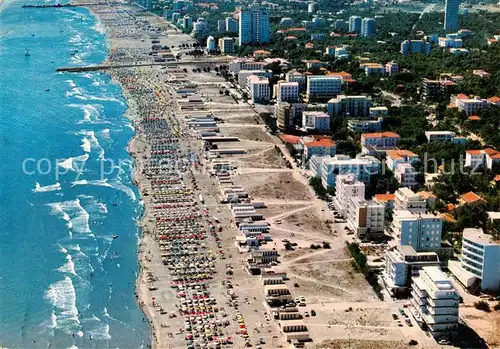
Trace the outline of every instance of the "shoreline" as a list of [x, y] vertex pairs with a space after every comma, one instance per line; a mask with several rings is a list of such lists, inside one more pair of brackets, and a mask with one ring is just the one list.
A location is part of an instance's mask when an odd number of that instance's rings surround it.
[[[144, 257], [141, 248], [145, 241], [145, 234], [144, 223], [151, 217], [149, 207], [145, 202], [140, 183], [144, 179], [140, 172], [142, 165], [141, 160], [138, 155], [142, 152], [137, 151], [137, 143], [140, 142], [145, 146], [144, 135], [141, 126], [138, 121], [140, 117], [136, 100], [132, 96], [126, 87], [113, 72], [112, 70], [106, 72], [111, 78], [112, 83], [119, 85], [121, 90], [121, 94], [127, 104], [127, 109], [123, 112], [122, 116], [130, 121], [134, 128], [134, 134], [127, 144], [126, 149], [134, 161], [133, 171], [131, 177], [133, 185], [136, 186], [139, 194], [139, 201], [143, 203], [143, 208], [140, 218], [137, 223], [140, 231], [139, 240], [137, 246], [137, 253], [138, 267], [137, 276], [135, 282], [134, 296], [138, 305], [148, 321], [150, 329], [150, 342], [153, 349], [159, 348], [160, 344], [158, 340], [154, 340], [156, 332], [152, 322], [153, 314], [150, 308], [146, 306], [147, 302], [145, 298], [146, 291], [144, 287], [145, 281], [144, 265], [143, 260]], [[84, 6], [97, 20], [96, 26], [103, 28], [105, 39], [108, 43], [108, 51], [106, 57], [101, 64], [112, 63], [111, 56], [113, 48], [113, 39], [108, 32], [108, 28], [103, 22], [100, 14], [91, 7]]]

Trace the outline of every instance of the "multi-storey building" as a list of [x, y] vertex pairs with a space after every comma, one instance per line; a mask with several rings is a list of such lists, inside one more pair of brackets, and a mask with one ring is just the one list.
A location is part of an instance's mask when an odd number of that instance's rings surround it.
[[375, 19], [371, 18], [365, 18], [362, 20], [361, 27], [361, 36], [368, 37], [370, 37], [374, 35], [376, 31], [376, 23]]
[[369, 183], [371, 176], [380, 173], [381, 167], [381, 162], [377, 158], [370, 156], [359, 156], [353, 159], [345, 155], [337, 155], [329, 159], [323, 160], [321, 171], [322, 185], [326, 188], [330, 188], [336, 186], [336, 177], [340, 174], [347, 174], [351, 173], [355, 175], [356, 179], [365, 183]]
[[361, 135], [361, 139], [362, 151], [363, 154], [379, 154], [391, 150], [395, 149], [400, 138], [398, 134], [391, 132], [382, 132], [378, 133], [366, 133]]
[[397, 245], [393, 248], [386, 251], [385, 256], [385, 267], [382, 275], [384, 282], [391, 293], [395, 295], [408, 293], [411, 282], [411, 278], [414, 276], [418, 276], [421, 268], [425, 266], [439, 266], [439, 260], [438, 255], [434, 252], [417, 252], [410, 246]]
[[390, 76], [392, 76], [398, 73], [400, 69], [399, 64], [394, 61], [393, 61], [386, 63], [385, 68], [386, 74]]
[[306, 76], [302, 73], [295, 71], [291, 71], [286, 74], [286, 81], [289, 82], [296, 82], [299, 84], [299, 88], [300, 90], [304, 90], [306, 87], [307, 79], [306, 81]]
[[188, 29], [192, 27], [192, 18], [190, 16], [186, 15], [183, 18], [183, 20], [182, 25], [184, 29]]
[[303, 142], [304, 152], [304, 163], [308, 160], [314, 155], [323, 156], [327, 155], [331, 156], [335, 156], [336, 152], [336, 145], [334, 141], [327, 137], [316, 139], [312, 141], [307, 141]]
[[459, 6], [460, 0], [446, 0], [445, 7], [445, 11], [444, 30], [447, 32], [457, 31], [458, 30], [458, 26]]
[[361, 27], [362, 21], [361, 17], [357, 16], [351, 16], [349, 19], [349, 32], [354, 33], [360, 33], [361, 31]]
[[340, 93], [342, 88], [342, 79], [338, 77], [332, 76], [307, 76], [307, 88], [306, 93], [308, 101], [314, 100], [331, 98]]
[[443, 222], [441, 217], [430, 213], [412, 213], [406, 210], [394, 210], [393, 223], [392, 228], [393, 232], [399, 239], [401, 245], [411, 245], [417, 252], [424, 251], [430, 251], [440, 249], [441, 245], [441, 239]]
[[411, 189], [407, 188], [399, 188], [395, 194], [395, 198], [394, 209], [400, 211], [408, 211], [412, 213], [425, 213], [427, 210], [427, 205], [425, 200], [420, 196], [414, 193]]
[[352, 96], [340, 95], [335, 98], [329, 99], [327, 106], [329, 115], [333, 117], [367, 117], [369, 114], [369, 109], [371, 105], [371, 100], [366, 96]]
[[225, 32], [225, 28], [226, 28], [225, 24], [225, 20], [223, 19], [217, 21], [217, 29], [219, 33], [221, 33]]
[[406, 162], [407, 163], [399, 163], [396, 167], [394, 172], [394, 176], [399, 183], [404, 187], [413, 188], [418, 185], [417, 178], [418, 172], [416, 172], [412, 165]]
[[268, 102], [270, 99], [270, 95], [269, 78], [260, 77], [255, 75], [252, 75], [247, 78], [248, 84], [248, 88], [250, 92], [251, 100], [254, 102]]
[[388, 115], [388, 108], [383, 106], [379, 106], [375, 107], [370, 107], [369, 110], [369, 116], [373, 118], [379, 117], [383, 117]]
[[500, 154], [497, 150], [490, 148], [479, 150], [466, 150], [465, 166], [470, 167], [476, 169], [480, 166], [485, 167], [491, 170], [495, 164], [500, 163]]
[[348, 225], [357, 235], [361, 239], [377, 238], [383, 236], [384, 231], [385, 211], [385, 205], [371, 200], [361, 200], [356, 197], [348, 197], [347, 218]]
[[420, 271], [419, 276], [412, 277], [412, 290], [411, 294], [412, 314], [419, 325], [428, 329], [433, 337], [438, 338], [448, 338], [456, 334], [458, 330], [459, 312], [459, 294], [455, 289], [450, 279], [436, 266], [425, 266]]
[[500, 242], [495, 240], [492, 235], [485, 234], [481, 228], [466, 228], [463, 232], [463, 238], [461, 264], [462, 268], [474, 275], [477, 279], [481, 280], [480, 284], [483, 291], [496, 292], [500, 291]]
[[240, 70], [238, 74], [238, 82], [241, 88], [248, 88], [248, 77], [253, 75], [263, 77], [271, 77], [272, 75], [273, 74], [264, 70]]
[[386, 164], [389, 169], [394, 172], [398, 165], [402, 163], [408, 163], [412, 164], [419, 161], [419, 156], [411, 151], [398, 149], [399, 150], [391, 150], [386, 152]]
[[267, 63], [263, 62], [258, 62], [251, 58], [237, 58], [229, 64], [229, 71], [232, 73], [236, 75], [242, 70], [263, 70]]
[[438, 39], [438, 43], [439, 47], [448, 48], [462, 48], [463, 46], [463, 40], [458, 38], [441, 37], [439, 38]]
[[326, 113], [315, 111], [304, 111], [302, 114], [302, 125], [303, 129], [309, 130], [313, 129], [321, 132], [325, 132], [329, 131], [330, 127], [330, 116]]
[[432, 47], [431, 43], [421, 40], [406, 40], [400, 43], [400, 52], [405, 56], [413, 54], [423, 54], [427, 55], [430, 54]]
[[296, 124], [302, 119], [302, 113], [308, 109], [308, 104], [304, 103], [294, 103], [278, 102], [275, 106], [275, 113], [277, 121], [277, 127], [281, 130], [290, 130], [294, 129]]
[[276, 98], [278, 102], [294, 102], [298, 101], [299, 97], [299, 86], [298, 82], [291, 82], [279, 81], [276, 88], [277, 90], [277, 94]]
[[216, 50], [215, 39], [213, 36], [209, 36], [207, 39], [206, 46], [206, 48], [208, 52], [212, 52]]
[[226, 32], [231, 33], [237, 33], [238, 31], [238, 21], [231, 17], [227, 17], [225, 20], [225, 28]]
[[361, 119], [349, 119], [348, 122], [348, 129], [353, 132], [357, 132], [361, 133], [366, 132], [373, 132], [380, 131], [382, 128], [383, 122], [383, 118], [379, 117], [379, 118], [375, 120]]
[[480, 97], [475, 97], [473, 98], [455, 98], [454, 101], [455, 101], [455, 105], [458, 109], [460, 111], [464, 111], [467, 116], [472, 115], [474, 115], [479, 111], [487, 107], [489, 102], [485, 99], [481, 99]]
[[342, 175], [338, 175], [336, 179], [335, 192], [335, 196], [333, 202], [335, 206], [338, 211], [343, 217], [347, 217], [347, 207], [348, 199], [352, 197], [360, 198], [358, 200], [364, 200], [365, 196], [365, 184], [357, 180], [355, 175], [351, 174], [344, 174]]
[[382, 64], [376, 63], [365, 63], [359, 66], [364, 69], [366, 77], [367, 76], [379, 75], [384, 75], [385, 73], [385, 68]]
[[221, 52], [223, 54], [230, 53], [234, 52], [234, 39], [230, 37], [223, 37], [218, 40], [218, 44]]
[[269, 15], [267, 9], [261, 8], [258, 4], [254, 3], [247, 9], [243, 9], [240, 11], [239, 24], [239, 45], [242, 46], [248, 44], [259, 44], [268, 43], [270, 40], [270, 32]]

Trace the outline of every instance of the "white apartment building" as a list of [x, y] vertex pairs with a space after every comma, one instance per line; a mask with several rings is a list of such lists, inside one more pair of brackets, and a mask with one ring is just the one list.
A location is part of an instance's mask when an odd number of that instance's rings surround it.
[[271, 74], [267, 72], [264, 70], [241, 70], [238, 74], [238, 83], [242, 89], [248, 88], [248, 77], [252, 76], [253, 75], [263, 77], [270, 77]]
[[422, 197], [418, 195], [408, 188], [400, 188], [395, 192], [395, 197], [394, 210], [406, 211], [406, 210], [412, 213], [424, 213], [427, 211], [426, 202]]
[[373, 132], [380, 131], [382, 128], [383, 122], [383, 118], [379, 117], [377, 120], [357, 119], [349, 119], [348, 122], [348, 129], [353, 132]]
[[336, 185], [336, 177], [340, 174], [347, 174], [351, 173], [355, 175], [356, 179], [365, 183], [370, 183], [370, 176], [380, 173], [381, 163], [377, 158], [370, 156], [359, 156], [353, 159], [346, 155], [336, 155], [336, 156], [322, 161], [321, 175], [322, 183], [325, 188], [329, 188]]
[[359, 238], [364, 239], [378, 237], [382, 236], [384, 232], [385, 210], [385, 205], [375, 201], [360, 200], [357, 196], [348, 198], [347, 211], [347, 218], [348, 226], [357, 234]]
[[338, 175], [336, 179], [335, 192], [335, 197], [333, 201], [334, 204], [339, 213], [344, 217], [348, 216], [347, 215], [347, 205], [349, 198], [354, 197], [360, 200], [364, 200], [365, 194], [365, 184], [357, 180], [355, 175], [351, 174], [345, 174], [341, 175]]
[[331, 98], [340, 93], [342, 88], [342, 79], [338, 77], [334, 76], [307, 76], [307, 87], [306, 94], [309, 101], [317, 99], [322, 99]]
[[425, 266], [439, 266], [439, 260], [438, 255], [434, 252], [417, 252], [410, 246], [397, 245], [393, 248], [386, 251], [385, 256], [385, 267], [382, 275], [384, 282], [392, 293], [396, 295], [404, 292], [408, 292], [411, 282], [411, 277], [418, 276], [421, 268]]
[[447, 141], [451, 141], [455, 138], [456, 134], [455, 132], [451, 131], [426, 131], [425, 133], [426, 139], [427, 137], [428, 142], [436, 142]]
[[410, 151], [398, 149], [399, 150], [391, 150], [386, 152], [386, 164], [389, 169], [394, 172], [399, 164], [403, 163], [407, 163], [412, 164], [420, 160], [418, 155]]
[[385, 68], [382, 64], [376, 63], [366, 63], [361, 67], [364, 69], [365, 73], [366, 76], [379, 75], [384, 75], [385, 73]]
[[302, 127], [307, 130], [313, 129], [321, 132], [325, 132], [329, 131], [330, 127], [330, 116], [326, 113], [315, 111], [304, 111], [302, 114]]
[[229, 64], [229, 71], [232, 73], [236, 75], [242, 70], [264, 70], [264, 68], [266, 64], [265, 62], [258, 62], [256, 61], [252, 58], [237, 58]]
[[470, 167], [474, 169], [478, 168], [479, 166], [483, 166], [491, 170], [495, 164], [500, 163], [500, 152], [496, 151], [497, 150], [490, 148], [479, 150], [470, 150], [466, 151], [465, 166]]
[[218, 40], [218, 43], [221, 53], [225, 54], [234, 52], [234, 42], [233, 38], [229, 37], [223, 37]]
[[474, 98], [465, 98], [461, 99], [459, 98], [455, 99], [455, 104], [457, 107], [459, 111], [464, 111], [467, 116], [473, 115], [477, 113], [478, 111], [483, 109], [488, 105], [488, 101], [485, 99], [481, 99], [480, 97], [476, 97]]
[[398, 237], [401, 245], [408, 245], [413, 247], [417, 252], [424, 251], [430, 251], [438, 249], [441, 247], [441, 239], [443, 223], [442, 219], [440, 216], [428, 213], [412, 213], [406, 210], [394, 210], [392, 230], [395, 236]]
[[379, 106], [375, 107], [370, 107], [369, 110], [369, 116], [373, 118], [378, 117], [383, 117], [388, 115], [388, 108], [383, 106]]
[[484, 233], [482, 229], [466, 228], [463, 232], [463, 238], [461, 264], [462, 268], [466, 270], [477, 278], [481, 280], [481, 288], [483, 291], [498, 292], [500, 289], [500, 242], [494, 240], [492, 236]]
[[394, 172], [394, 176], [399, 183], [404, 187], [412, 188], [418, 185], [416, 178], [418, 174], [410, 163], [399, 163], [396, 167]]
[[459, 313], [459, 294], [455, 289], [450, 279], [436, 266], [426, 266], [421, 269], [420, 275], [412, 278], [412, 290], [411, 295], [412, 313], [419, 326], [425, 324], [433, 336], [438, 338], [448, 337], [456, 333], [458, 329]]
[[278, 102], [294, 102], [298, 101], [299, 97], [299, 86], [298, 82], [289, 82], [279, 81], [276, 88], [277, 90], [277, 98], [276, 98]]
[[327, 104], [328, 112], [332, 117], [367, 117], [369, 114], [369, 109], [371, 105], [371, 100], [366, 96], [352, 96], [340, 95], [335, 98], [330, 99]]
[[309, 168], [312, 172], [314, 177], [318, 177], [321, 178], [322, 174], [322, 170], [323, 162], [327, 160], [332, 159], [332, 156], [326, 155], [322, 156], [318, 155], [312, 155], [308, 163], [309, 167]]
[[250, 92], [251, 100], [254, 102], [268, 102], [270, 99], [270, 94], [269, 79], [253, 75], [247, 78], [248, 84], [248, 88]]

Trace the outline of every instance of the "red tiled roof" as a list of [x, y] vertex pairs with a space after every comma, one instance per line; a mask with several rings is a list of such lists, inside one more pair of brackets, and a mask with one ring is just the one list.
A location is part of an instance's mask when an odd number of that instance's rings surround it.
[[469, 154], [474, 155], [478, 155], [482, 153], [482, 151], [480, 150], [467, 150], [466, 152]]
[[321, 139], [305, 143], [304, 146], [309, 147], [335, 147], [336, 145], [336, 143], [332, 140], [329, 138], [323, 138]]
[[417, 157], [418, 155], [408, 150], [391, 150], [386, 153], [387, 157], [391, 158], [392, 159], [397, 159], [405, 157], [403, 156], [413, 157]]
[[483, 200], [483, 198], [473, 192], [470, 192], [460, 195], [460, 198], [467, 203], [473, 203], [478, 201]]
[[392, 137], [396, 138], [400, 138], [401, 137], [397, 134], [393, 132], [381, 132], [377, 133], [366, 133], [361, 135], [361, 137], [368, 138], [388, 138]]
[[470, 97], [468, 95], [464, 94], [460, 93], [462, 94], [458, 94], [456, 97], [456, 98], [461, 99], [469, 99]]
[[490, 103], [492, 103], [496, 104], [500, 102], [500, 97], [496, 96], [494, 96], [487, 99]]
[[482, 119], [480, 117], [476, 115], [471, 115], [473, 116], [469, 116], [468, 119], [470, 121], [478, 121]]
[[282, 141], [286, 143], [293, 144], [299, 144], [300, 142], [300, 137], [291, 135], [283, 134], [282, 134], [279, 136]]
[[376, 194], [375, 196], [375, 200], [380, 201], [391, 201], [395, 200], [395, 194]]

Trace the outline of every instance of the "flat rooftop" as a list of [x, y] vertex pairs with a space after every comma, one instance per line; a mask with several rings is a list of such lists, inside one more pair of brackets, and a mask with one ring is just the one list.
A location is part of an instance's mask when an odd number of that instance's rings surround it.
[[485, 234], [481, 228], [465, 228], [463, 232], [463, 237], [469, 240], [485, 245], [500, 245], [500, 241], [499, 240], [495, 241], [492, 235], [486, 234]]

